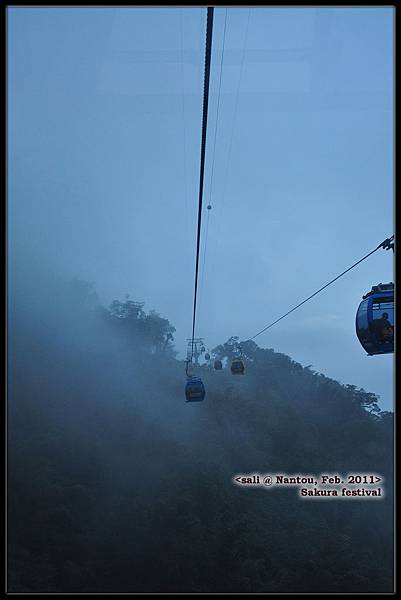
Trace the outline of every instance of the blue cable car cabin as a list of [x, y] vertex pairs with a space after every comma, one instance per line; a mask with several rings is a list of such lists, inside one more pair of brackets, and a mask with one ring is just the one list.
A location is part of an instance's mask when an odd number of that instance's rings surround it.
[[214, 369], [217, 370], [222, 370], [223, 367], [222, 362], [221, 360], [217, 359], [214, 362]]
[[358, 309], [356, 317], [356, 330], [357, 336], [362, 346], [366, 351], [368, 355], [384, 354], [393, 353], [394, 349], [394, 283], [381, 284], [373, 286], [371, 291], [364, 295]]
[[206, 393], [204, 385], [200, 377], [193, 376], [188, 378], [185, 389], [186, 401], [189, 402], [196, 402], [203, 401]]
[[234, 358], [231, 364], [231, 373], [234, 374], [244, 374], [245, 368], [243, 360], [239, 358]]

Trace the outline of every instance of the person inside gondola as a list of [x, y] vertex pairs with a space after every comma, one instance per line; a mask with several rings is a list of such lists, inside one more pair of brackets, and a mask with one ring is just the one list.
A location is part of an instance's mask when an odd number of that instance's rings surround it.
[[393, 331], [393, 327], [388, 319], [388, 313], [384, 312], [380, 319], [376, 319], [373, 321], [374, 327], [374, 331], [383, 342], [388, 341], [392, 341], [394, 333]]

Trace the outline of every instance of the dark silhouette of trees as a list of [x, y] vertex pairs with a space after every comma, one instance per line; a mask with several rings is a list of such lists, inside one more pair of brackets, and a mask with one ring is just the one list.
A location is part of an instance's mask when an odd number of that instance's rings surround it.
[[[146, 313], [142, 302], [114, 301], [108, 309], [101, 307], [92, 285], [77, 281], [56, 294], [45, 296], [36, 316], [24, 314], [24, 328], [19, 328], [21, 309], [17, 305], [9, 333], [12, 351], [9, 365], [8, 430], [8, 591], [21, 593], [156, 592], [386, 593], [392, 591], [393, 563], [393, 412], [380, 410], [377, 396], [353, 385], [343, 385], [270, 349], [263, 349], [252, 341], [239, 342], [246, 365], [246, 375], [238, 380], [226, 369], [218, 373], [199, 366], [207, 391], [206, 401], [191, 407], [184, 402], [184, 364], [174, 357], [173, 325], [153, 311]], [[379, 473], [384, 479], [385, 497], [380, 501], [301, 500], [294, 489], [240, 489], [231, 482], [236, 473]], [[230, 361], [238, 349], [239, 338], [233, 337], [214, 349], [214, 357]]]
[[143, 309], [144, 303], [131, 301], [127, 295], [125, 302], [116, 300], [111, 303], [107, 316], [112, 323], [125, 332], [128, 336], [141, 341], [142, 349], [146, 349], [155, 354], [162, 352], [171, 356], [175, 356], [173, 345], [175, 329], [168, 320], [160, 316], [161, 315], [152, 309], [147, 315]]

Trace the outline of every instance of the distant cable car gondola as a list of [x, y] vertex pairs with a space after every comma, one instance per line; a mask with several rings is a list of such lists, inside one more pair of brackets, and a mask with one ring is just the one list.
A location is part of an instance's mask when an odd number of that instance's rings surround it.
[[210, 360], [210, 355], [211, 354], [207, 353], [205, 355], [205, 360], [208, 361]]
[[222, 361], [218, 359], [214, 361], [214, 369], [217, 370], [222, 370], [223, 366], [222, 365]]
[[356, 331], [358, 339], [368, 355], [393, 353], [394, 349], [394, 283], [381, 284], [373, 286], [371, 291], [364, 295], [357, 312], [356, 319]]
[[244, 374], [245, 367], [244, 364], [243, 360], [240, 358], [234, 358], [231, 364], [231, 373], [234, 374]]
[[200, 377], [193, 376], [188, 378], [185, 389], [186, 401], [189, 402], [203, 401], [206, 393], [204, 385]]

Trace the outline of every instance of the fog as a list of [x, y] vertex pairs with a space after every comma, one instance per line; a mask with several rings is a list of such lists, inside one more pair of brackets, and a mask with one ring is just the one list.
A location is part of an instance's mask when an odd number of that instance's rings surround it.
[[[355, 336], [355, 313], [361, 298], [375, 283], [393, 281], [393, 255], [381, 250], [286, 319], [248, 345], [244, 378], [199, 367], [206, 389], [206, 402], [186, 404], [184, 359], [192, 318], [204, 55], [205, 10], [201, 8], [12, 8], [8, 9], [8, 79], [7, 226], [10, 521], [10, 586], [17, 592], [211, 592], [310, 592], [311, 572], [316, 573], [316, 592], [390, 592], [392, 580], [392, 435], [393, 355], [367, 357]], [[200, 282], [196, 335], [228, 365], [235, 351], [231, 335], [244, 342], [393, 233], [393, 83], [392, 9], [388, 8], [227, 9], [215, 10], [205, 200], [213, 209], [203, 215]], [[384, 502], [301, 502], [295, 493], [239, 490], [230, 479], [238, 472], [376, 472], [383, 475], [387, 485]], [[225, 24], [226, 30], [220, 99], [218, 92]], [[119, 315], [113, 301], [132, 313]]]
[[[9, 316], [8, 482], [9, 589], [16, 592], [114, 592], [310, 591], [310, 580], [304, 573], [314, 571], [313, 588], [318, 591], [390, 591], [392, 576], [392, 414], [382, 413], [380, 418], [362, 407], [375, 408], [374, 398], [352, 392], [277, 353], [245, 349], [247, 359], [246, 376], [237, 380], [227, 369], [220, 373], [200, 368], [207, 391], [205, 402], [185, 404], [183, 384], [184, 366], [169, 352], [149, 351], [148, 340], [132, 333], [128, 319], [113, 317], [100, 306], [94, 290], [78, 280], [71, 283], [34, 268], [22, 281], [14, 277]], [[293, 490], [242, 490], [230, 481], [235, 474], [248, 472], [309, 473], [379, 473], [386, 483], [384, 501], [327, 502], [301, 501]]]
[[[72, 279], [75, 275], [95, 283], [104, 304], [128, 294], [169, 317], [176, 327], [177, 350], [184, 355], [191, 324], [203, 76], [204, 15], [202, 9], [14, 8], [8, 11], [8, 196], [10, 261], [18, 249], [34, 261]], [[392, 9], [257, 9], [229, 9], [227, 17], [221, 94], [212, 179], [212, 167], [225, 10], [216, 10], [212, 65], [210, 120], [207, 155], [205, 200], [212, 203], [205, 261], [206, 212], [203, 226], [200, 300], [197, 332], [211, 347], [233, 334], [247, 339], [354, 262], [393, 232]], [[362, 295], [374, 284], [393, 280], [392, 258], [384, 252], [378, 253], [262, 337], [259, 344], [278, 349], [346, 383], [354, 383], [381, 395], [383, 408], [392, 408], [392, 356], [367, 358], [354, 334], [355, 313]]]

